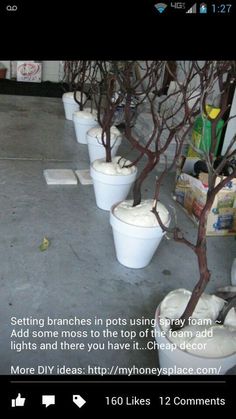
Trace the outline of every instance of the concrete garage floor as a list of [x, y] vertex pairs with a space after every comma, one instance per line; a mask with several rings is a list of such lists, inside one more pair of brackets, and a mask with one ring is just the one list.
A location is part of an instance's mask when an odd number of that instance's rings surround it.
[[[65, 120], [61, 99], [12, 96], [1, 95], [0, 100], [0, 252], [1, 258], [0, 301], [1, 334], [0, 357], [0, 374], [9, 374], [11, 365], [25, 367], [36, 367], [40, 365], [65, 365], [69, 367], [84, 367], [86, 372], [87, 365], [111, 368], [113, 364], [122, 367], [157, 367], [157, 355], [155, 351], [84, 351], [26, 351], [18, 353], [9, 350], [10, 340], [10, 316], [25, 317], [70, 317], [91, 318], [142, 317], [153, 318], [157, 306], [166, 293], [175, 288], [185, 287], [191, 289], [197, 278], [195, 258], [189, 249], [170, 240], [163, 240], [154, 259], [147, 268], [139, 270], [126, 269], [116, 261], [108, 213], [96, 208], [92, 186], [47, 186], [42, 171], [47, 168], [60, 168], [83, 169], [88, 168], [88, 155], [86, 146], [76, 143], [73, 122]], [[221, 286], [229, 285], [231, 264], [235, 254], [235, 239], [229, 238], [208, 238], [209, 264], [213, 277], [207, 291], [212, 292]], [[188, 234], [189, 239], [196, 233], [196, 227], [184, 214], [181, 209], [177, 208], [179, 223]], [[170, 195], [172, 189], [174, 175], [170, 176], [161, 197], [166, 205], [174, 205]], [[50, 238], [51, 244], [47, 251], [40, 253], [39, 246], [44, 236]], [[151, 185], [145, 185], [144, 197], [151, 196]]]

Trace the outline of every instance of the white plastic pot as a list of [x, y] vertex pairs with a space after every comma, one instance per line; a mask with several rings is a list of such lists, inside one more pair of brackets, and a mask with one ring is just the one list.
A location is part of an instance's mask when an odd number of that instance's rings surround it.
[[[102, 133], [102, 129], [100, 128], [91, 128], [87, 133], [87, 137], [88, 149], [90, 161], [91, 163], [96, 160], [99, 159], [105, 158], [106, 152], [105, 153], [105, 148], [102, 143], [101, 135]], [[119, 131], [115, 128], [115, 131], [112, 127], [111, 130], [111, 157], [115, 156], [119, 147], [121, 143], [121, 135]]]
[[[150, 263], [152, 258], [165, 234], [162, 230], [160, 226], [150, 227], [145, 227], [133, 225], [125, 222], [116, 217], [114, 210], [117, 204], [116, 204], [111, 208], [110, 217], [110, 223], [112, 227], [117, 260], [123, 265], [129, 268], [137, 269], [146, 267]], [[167, 224], [169, 226], [170, 217]]]
[[[67, 120], [72, 120], [73, 118], [73, 113], [78, 110], [79, 110], [79, 106], [75, 100], [74, 99], [74, 92], [66, 92], [68, 93], [64, 93], [62, 97], [63, 104], [64, 106], [65, 116]], [[81, 101], [81, 92], [76, 92], [76, 96], [79, 101]], [[85, 102], [86, 98], [86, 96], [83, 92], [83, 102]]]
[[183, 375], [198, 375], [217, 374], [218, 370], [220, 375], [224, 374], [236, 364], [236, 354], [222, 357], [204, 357], [187, 352], [177, 347], [173, 349], [167, 349], [172, 343], [164, 334], [159, 322], [160, 310], [160, 306], [158, 306], [155, 314], [156, 326], [155, 325], [156, 333], [156, 341], [160, 346], [162, 343], [162, 349], [158, 349], [159, 365], [163, 370], [163, 374], [181, 374], [181, 370]]
[[95, 170], [92, 163], [90, 167], [90, 174], [93, 180], [93, 184], [96, 202], [96, 205], [101, 209], [109, 211], [113, 204], [126, 198], [135, 180], [137, 172], [137, 168], [133, 173], [126, 175], [109, 175]]
[[73, 113], [73, 119], [75, 130], [77, 142], [83, 144], [87, 144], [87, 131], [94, 127], [98, 125], [97, 119], [97, 112], [93, 111], [93, 112], [88, 108], [86, 108], [82, 111], [77, 111]]

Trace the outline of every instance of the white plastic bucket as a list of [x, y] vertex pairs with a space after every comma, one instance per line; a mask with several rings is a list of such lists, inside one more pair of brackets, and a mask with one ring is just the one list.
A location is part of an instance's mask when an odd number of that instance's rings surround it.
[[[62, 97], [63, 104], [64, 106], [65, 116], [67, 120], [72, 120], [73, 118], [73, 113], [78, 110], [79, 110], [79, 106], [75, 100], [74, 99], [74, 92], [66, 92], [68, 93], [64, 93]], [[81, 92], [76, 92], [76, 96], [79, 101], [81, 100]], [[83, 101], [84, 103], [87, 97], [83, 92]]]
[[[123, 265], [127, 267], [136, 269], [143, 268], [149, 264], [162, 239], [165, 234], [159, 226], [153, 227], [145, 227], [132, 225], [121, 220], [114, 215], [114, 210], [117, 204], [116, 204], [111, 208], [110, 217], [110, 223], [112, 227], [117, 260]], [[167, 224], [169, 226], [170, 219]]]
[[90, 173], [93, 180], [93, 184], [96, 202], [96, 205], [101, 209], [109, 211], [113, 204], [119, 201], [125, 200], [129, 192], [131, 187], [135, 180], [137, 172], [136, 167], [134, 172], [128, 175], [110, 175], [99, 172], [95, 170], [92, 163], [90, 167]]
[[[96, 160], [105, 158], [106, 154], [105, 148], [102, 143], [101, 135], [102, 133], [102, 129], [100, 128], [91, 128], [87, 133], [87, 137], [88, 149], [90, 161], [91, 163]], [[115, 157], [119, 146], [120, 146], [121, 142], [121, 135], [117, 129], [118, 132], [116, 132], [111, 129], [111, 158]]]
[[77, 111], [73, 113], [73, 119], [75, 130], [77, 142], [83, 144], [87, 144], [87, 131], [94, 127], [98, 125], [97, 119], [97, 112], [93, 111], [93, 112], [88, 108], [86, 108], [82, 111]]
[[165, 336], [159, 322], [160, 306], [158, 306], [155, 314], [156, 326], [155, 325], [156, 334], [155, 338], [157, 343], [160, 345], [162, 344], [162, 349], [158, 349], [159, 362], [159, 366], [165, 370], [162, 370], [164, 374], [181, 374], [181, 370], [183, 375], [202, 375], [207, 375], [209, 374], [216, 375], [218, 370], [220, 375], [224, 374], [236, 364], [236, 354], [223, 357], [202, 357], [199, 355], [192, 354], [177, 347], [176, 349], [167, 349], [172, 342]]

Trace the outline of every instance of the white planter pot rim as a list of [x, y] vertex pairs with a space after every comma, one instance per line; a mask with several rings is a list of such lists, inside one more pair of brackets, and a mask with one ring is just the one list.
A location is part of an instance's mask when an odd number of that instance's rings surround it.
[[[198, 354], [193, 354], [185, 350], [183, 350], [178, 347], [175, 348], [173, 352], [175, 353], [176, 357], [180, 356], [180, 357], [184, 355], [190, 362], [196, 361], [196, 359], [202, 360], [206, 360], [206, 366], [212, 367], [211, 366], [211, 361], [213, 364], [216, 360], [233, 361], [234, 364], [230, 366], [232, 367], [235, 364], [236, 360], [236, 352], [233, 353], [229, 355], [223, 356], [209, 357], [205, 357]], [[155, 316], [156, 324], [156, 329], [157, 327], [160, 331], [164, 331], [159, 323], [160, 313], [160, 305], [159, 305], [156, 310]], [[165, 340], [171, 345], [175, 344], [166, 336], [162, 336], [159, 338], [160, 337], [156, 338], [164, 341]]]
[[82, 111], [76, 111], [73, 113], [73, 117], [74, 121], [78, 122], [81, 124], [86, 125], [90, 125], [91, 123], [91, 121], [96, 121], [97, 114], [94, 112], [89, 112], [91, 111], [86, 109]]
[[[97, 137], [89, 135], [91, 130], [90, 129], [87, 133], [87, 140], [88, 144], [90, 144], [95, 147], [104, 147], [101, 137], [97, 136]], [[117, 136], [113, 135], [111, 137], [111, 148], [114, 148], [112, 147], [117, 146], [118, 147], [121, 143], [121, 136]]]
[[127, 184], [132, 183], [135, 179], [137, 173], [137, 169], [135, 166], [135, 169], [133, 173], [127, 175], [119, 174], [115, 175], [107, 174], [97, 171], [93, 166], [93, 162], [90, 167], [90, 173], [92, 178], [96, 177], [96, 181], [97, 180], [105, 184], [118, 185]]
[[[119, 228], [119, 231], [124, 234], [127, 234], [127, 226], [129, 229], [129, 233], [133, 236], [137, 238], [150, 239], [152, 239], [160, 236], [161, 232], [164, 236], [167, 232], [164, 232], [160, 226], [146, 226], [148, 227], [139, 226], [129, 223], [126, 222], [122, 220], [118, 217], [116, 215], [114, 212], [115, 208], [120, 204], [120, 202], [116, 202], [111, 208], [110, 217], [110, 222], [111, 226], [115, 229]], [[169, 214], [169, 216], [165, 226], [169, 225], [171, 218]]]
[[[95, 141], [95, 140], [101, 145], [103, 145], [102, 140], [102, 128], [100, 127], [93, 127], [95, 128], [91, 128], [88, 132], [88, 136], [91, 138], [91, 142], [92, 140]], [[111, 130], [110, 134], [110, 138], [111, 142], [115, 141], [117, 137], [118, 138], [121, 138], [121, 134], [117, 132], [117, 133]], [[104, 133], [104, 139], [106, 139], [106, 135]]]
[[[77, 104], [77, 103], [74, 99], [74, 92], [66, 92], [68, 93], [64, 93], [62, 97], [62, 101], [65, 103], [72, 104]], [[79, 92], [77, 92], [76, 96], [77, 100], [81, 101], [81, 93]], [[87, 98], [87, 97], [85, 93], [83, 93], [83, 95], [82, 97], [84, 102]]]

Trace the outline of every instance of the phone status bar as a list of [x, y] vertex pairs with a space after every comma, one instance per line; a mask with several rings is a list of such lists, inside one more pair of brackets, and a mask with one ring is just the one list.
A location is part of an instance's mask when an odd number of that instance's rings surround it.
[[200, 2], [193, 2], [192, 5], [188, 2], [171, 2], [165, 3], [161, 2], [155, 3], [153, 7], [155, 11], [157, 16], [173, 15], [177, 13], [179, 14], [196, 15], [213, 15], [228, 16], [232, 15], [234, 7], [232, 3], [228, 2], [223, 3], [215, 1], [210, 3]]

